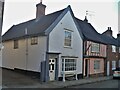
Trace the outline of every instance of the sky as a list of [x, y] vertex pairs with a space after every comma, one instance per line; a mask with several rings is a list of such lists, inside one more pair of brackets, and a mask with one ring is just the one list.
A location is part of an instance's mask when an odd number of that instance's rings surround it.
[[[44, 13], [48, 14], [65, 8], [69, 5], [71, 6], [73, 12], [76, 17], [82, 20], [84, 20], [86, 13], [87, 10], [88, 12], [88, 17], [87, 15], [88, 21], [88, 22], [92, 24], [95, 29], [100, 33], [102, 33], [107, 30], [107, 27], [111, 27], [113, 31], [113, 36], [116, 37], [117, 37], [118, 31], [118, 1], [120, 0], [42, 0], [43, 3], [44, 4], [48, 7], [46, 7], [46, 12]], [[3, 23], [2, 34], [4, 34], [8, 29], [14, 25], [30, 20], [35, 18], [36, 16], [36, 4], [38, 4], [41, 0], [5, 0], [5, 4], [4, 13]]]

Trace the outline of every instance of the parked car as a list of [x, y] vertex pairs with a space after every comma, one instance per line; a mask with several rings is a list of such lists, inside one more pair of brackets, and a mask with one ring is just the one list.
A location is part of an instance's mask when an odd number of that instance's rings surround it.
[[113, 79], [118, 78], [120, 78], [120, 67], [118, 69], [117, 67], [114, 71], [113, 69]]

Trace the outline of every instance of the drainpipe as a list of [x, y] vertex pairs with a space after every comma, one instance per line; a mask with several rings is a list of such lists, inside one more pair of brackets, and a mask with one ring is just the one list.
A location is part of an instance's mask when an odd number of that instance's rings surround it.
[[46, 50], [46, 54], [45, 67], [45, 77], [44, 75], [45, 79], [44, 81], [47, 82], [49, 81], [49, 57], [47, 53], [48, 51], [49, 53], [49, 35], [47, 35], [47, 43]]
[[64, 63], [63, 68], [63, 82], [65, 82], [65, 59], [62, 60], [64, 60], [63, 65]]
[[83, 65], [82, 69], [83, 68], [82, 70], [83, 74], [83, 78], [84, 76], [84, 53], [85, 55], [84, 51], [85, 47], [84, 49], [84, 43], [85, 41], [83, 39], [83, 53], [82, 57], [83, 55], [83, 60], [82, 67]]
[[27, 34], [28, 36], [28, 31], [26, 27], [25, 29], [26, 41], [26, 70], [27, 72], [27, 67], [28, 65], [27, 66], [28, 62], [28, 39]]

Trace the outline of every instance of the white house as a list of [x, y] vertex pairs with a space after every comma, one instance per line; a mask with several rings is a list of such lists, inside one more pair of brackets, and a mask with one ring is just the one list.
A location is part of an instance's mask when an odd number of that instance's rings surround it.
[[36, 72], [40, 72], [41, 77], [42, 81], [49, 81], [63, 79], [65, 82], [65, 76], [74, 74], [77, 76], [76, 79], [81, 77], [82, 75], [82, 71], [83, 49], [83, 44], [82, 35], [78, 30], [77, 24], [74, 18], [74, 15], [70, 7], [70, 6], [62, 10], [46, 15], [45, 14], [45, 8], [46, 6], [42, 4], [42, 2], [36, 5], [37, 9], [36, 18], [32, 20], [16, 25], [13, 25], [3, 36], [3, 43], [4, 47], [3, 52], [3, 67], [11, 69], [18, 69]]

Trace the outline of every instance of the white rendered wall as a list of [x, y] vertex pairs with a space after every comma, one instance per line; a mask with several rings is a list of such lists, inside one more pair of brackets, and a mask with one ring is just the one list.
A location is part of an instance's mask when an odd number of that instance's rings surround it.
[[[56, 52], [61, 53], [61, 56], [74, 56], [78, 57], [77, 64], [77, 72], [78, 74], [82, 74], [82, 67], [83, 53], [82, 54], [83, 50], [82, 51], [83, 45], [82, 47], [83, 42], [82, 39], [80, 35], [74, 22], [70, 12], [68, 11], [64, 17], [62, 19], [57, 25], [54, 29], [53, 32], [52, 30], [49, 36], [49, 52]], [[71, 30], [72, 30], [72, 37], [73, 35], [72, 40], [72, 47], [70, 48], [65, 48], [64, 45], [64, 36], [65, 38], [64, 33], [64, 29], [65, 31], [64, 27], [65, 28]], [[62, 66], [61, 61], [62, 61], [60, 57], [59, 64], [59, 76], [61, 76], [61, 68]]]
[[46, 37], [39, 37], [38, 40], [38, 44], [36, 45], [31, 45], [31, 40], [29, 37], [28, 42], [28, 55], [26, 55], [26, 39], [20, 39], [19, 42], [19, 48], [17, 49], [13, 49], [13, 43], [15, 42], [11, 41], [7, 41], [2, 44], [4, 44], [3, 55], [3, 67], [4, 67], [12, 69], [16, 68], [26, 70], [35, 71], [39, 72], [40, 70], [40, 65], [41, 61], [45, 60], [46, 46]]

